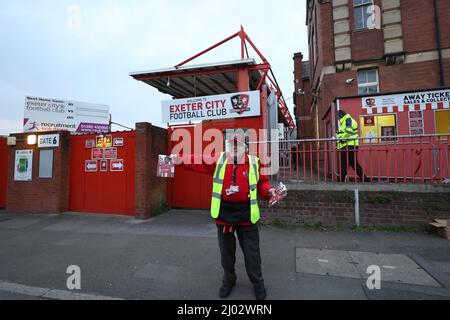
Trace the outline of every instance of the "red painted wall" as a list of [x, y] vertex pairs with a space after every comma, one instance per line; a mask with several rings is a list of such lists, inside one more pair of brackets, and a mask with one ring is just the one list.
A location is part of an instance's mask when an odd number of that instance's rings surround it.
[[8, 158], [8, 154], [7, 139], [2, 137], [0, 137], [0, 208], [4, 208], [6, 205], [7, 182], [7, 174]]
[[70, 196], [69, 207], [71, 211], [115, 214], [134, 215], [135, 203], [135, 132], [117, 132], [112, 134], [113, 138], [118, 137], [124, 137], [124, 147], [118, 147], [118, 159], [124, 159], [124, 172], [110, 172], [110, 162], [108, 161], [108, 172], [95, 172], [89, 173], [85, 172], [85, 161], [91, 159], [91, 149], [84, 148], [86, 139], [95, 139], [96, 135], [71, 136], [70, 189]]

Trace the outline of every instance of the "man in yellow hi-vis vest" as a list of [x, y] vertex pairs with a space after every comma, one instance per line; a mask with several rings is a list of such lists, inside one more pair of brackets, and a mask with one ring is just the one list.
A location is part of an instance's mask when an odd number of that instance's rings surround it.
[[340, 152], [340, 161], [341, 165], [340, 170], [340, 179], [343, 183], [347, 175], [347, 171], [348, 167], [352, 167], [356, 172], [361, 182], [368, 182], [369, 180], [364, 174], [357, 158], [359, 146], [358, 124], [349, 114], [342, 110], [338, 110], [337, 116], [339, 125], [337, 136], [338, 140], [337, 144], [337, 148]]
[[264, 300], [267, 296], [261, 269], [261, 260], [259, 242], [259, 232], [257, 224], [260, 218], [257, 195], [264, 199], [268, 200], [275, 192], [270, 184], [267, 176], [260, 174], [260, 164], [258, 158], [247, 153], [248, 147], [245, 142], [245, 136], [235, 135], [227, 141], [228, 151], [221, 153], [217, 162], [209, 165], [202, 156], [191, 155], [191, 164], [184, 163], [179, 155], [172, 155], [175, 164], [196, 172], [211, 174], [213, 178], [213, 186], [211, 204], [211, 216], [215, 220], [218, 231], [218, 240], [220, 249], [222, 266], [224, 270], [223, 282], [219, 294], [222, 299], [229, 296], [236, 282], [235, 264], [236, 244], [236, 234], [243, 252], [247, 274], [254, 287], [255, 299]]

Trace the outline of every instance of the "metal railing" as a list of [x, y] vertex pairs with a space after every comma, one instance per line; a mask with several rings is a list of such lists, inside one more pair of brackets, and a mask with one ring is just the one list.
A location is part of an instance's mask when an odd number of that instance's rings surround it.
[[[359, 148], [347, 146], [338, 150], [337, 145], [339, 141], [353, 141], [349, 139], [345, 140], [331, 139], [315, 139], [280, 141], [278, 153], [279, 159], [279, 169], [273, 178], [278, 181], [316, 183], [324, 182], [387, 183], [450, 183], [450, 149], [449, 145], [450, 139], [449, 133], [439, 135], [401, 136], [394, 136], [359, 138]], [[270, 141], [261, 141], [257, 144], [270, 143]]]

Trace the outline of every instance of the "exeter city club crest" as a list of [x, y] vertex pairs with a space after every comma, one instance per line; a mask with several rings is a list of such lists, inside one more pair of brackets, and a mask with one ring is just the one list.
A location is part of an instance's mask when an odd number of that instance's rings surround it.
[[248, 107], [249, 103], [249, 99], [250, 99], [249, 95], [245, 94], [239, 94], [231, 97], [231, 101], [233, 108], [234, 112], [239, 113], [237, 114], [242, 114], [247, 111], [249, 111]]

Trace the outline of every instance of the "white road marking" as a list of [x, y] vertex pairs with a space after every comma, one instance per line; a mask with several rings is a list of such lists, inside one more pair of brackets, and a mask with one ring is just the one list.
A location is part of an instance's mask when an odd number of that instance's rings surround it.
[[318, 259], [319, 262], [327, 263], [330, 261], [322, 259]]
[[383, 268], [388, 269], [396, 269], [396, 267], [394, 266], [383, 266]]
[[91, 294], [86, 294], [78, 292], [66, 290], [62, 290], [40, 287], [29, 286], [20, 284], [3, 281], [0, 281], [0, 291], [4, 291], [17, 294], [21, 294], [35, 297], [47, 299], [68, 300], [123, 300], [123, 299]]

